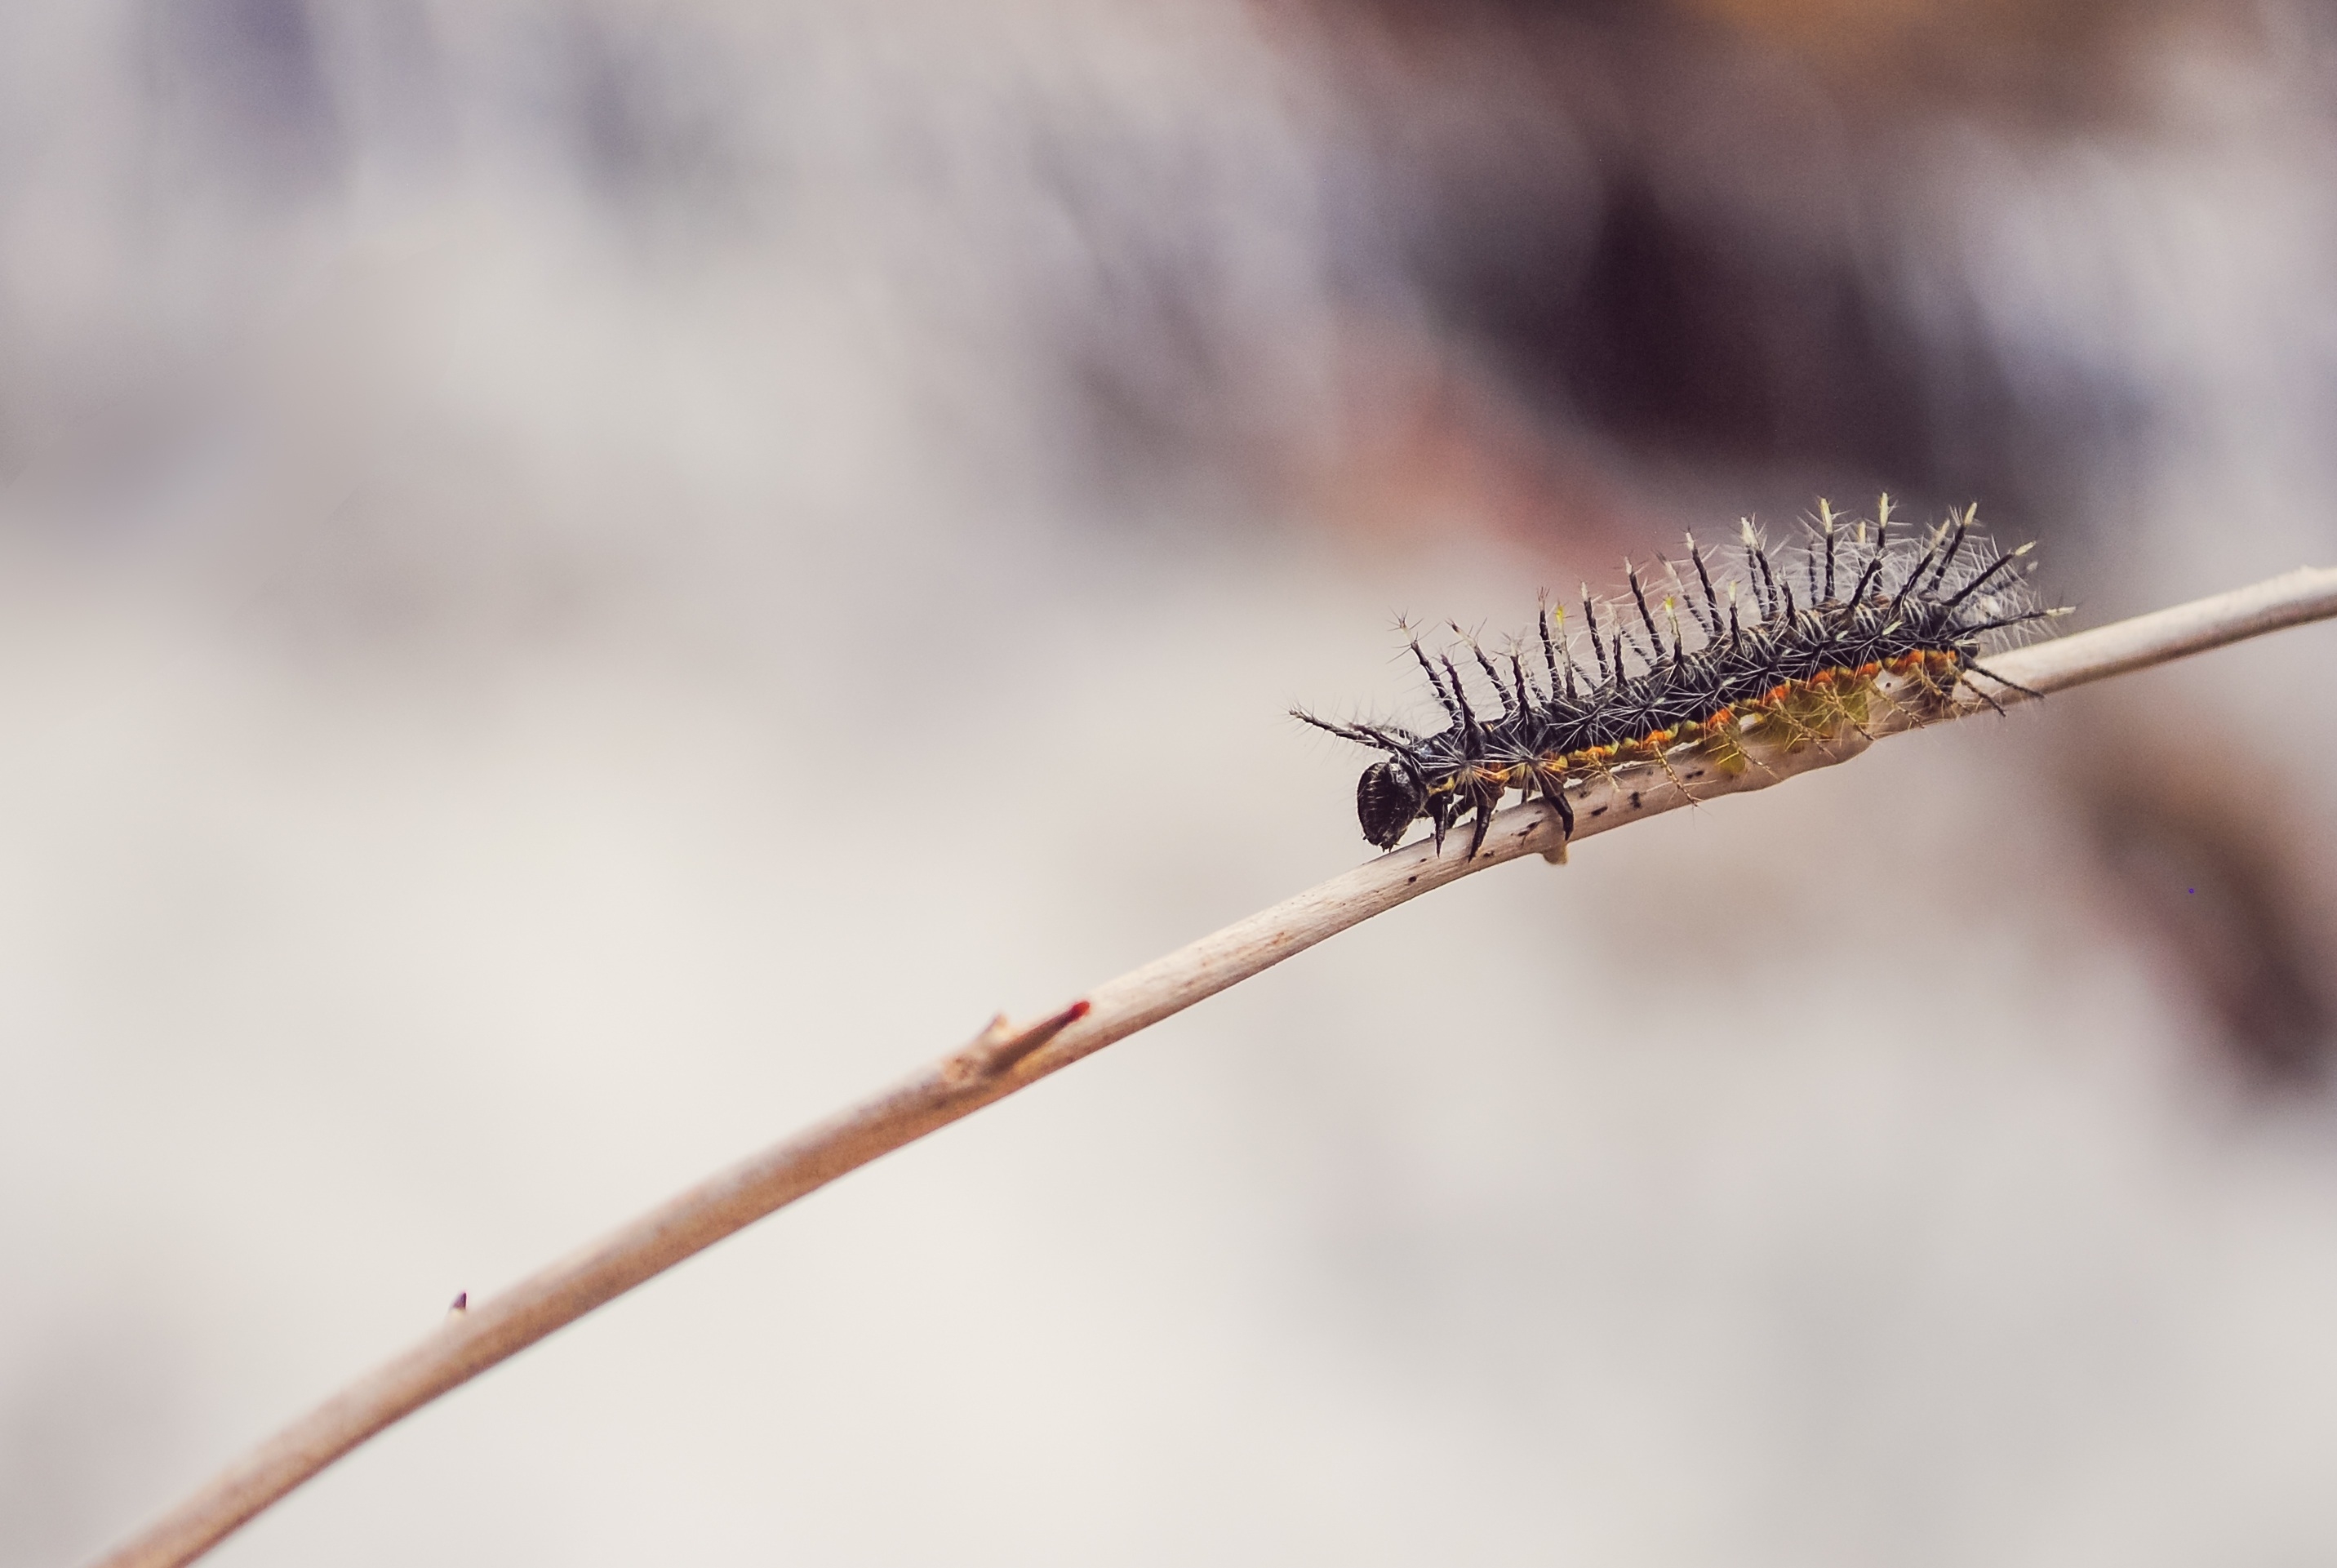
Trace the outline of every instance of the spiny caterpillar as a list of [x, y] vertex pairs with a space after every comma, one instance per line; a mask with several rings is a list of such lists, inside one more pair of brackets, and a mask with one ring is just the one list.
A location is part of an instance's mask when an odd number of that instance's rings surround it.
[[[1510, 790], [1551, 803], [1566, 837], [1575, 827], [1567, 789], [1632, 766], [1659, 766], [1678, 784], [1673, 761], [1692, 754], [1730, 776], [1752, 765], [1744, 742], [1754, 736], [1791, 747], [1863, 727], [1877, 701], [1901, 707], [1921, 720], [1946, 710], [1970, 675], [2033, 696], [1978, 662], [2068, 611], [2039, 603], [2020, 564], [2031, 545], [2003, 553], [1975, 529], [1976, 506], [1951, 515], [1934, 529], [1893, 536], [1887, 495], [1871, 522], [1841, 517], [1825, 502], [1792, 554], [1773, 554], [1748, 520], [1741, 524], [1743, 586], [1732, 579], [1716, 590], [1706, 551], [1687, 539], [1697, 593], [1687, 591], [1677, 563], [1661, 559], [1671, 590], [1654, 614], [1638, 569], [1626, 563], [1628, 601], [1647, 640], [1642, 646], [1627, 625], [1623, 602], [1582, 597], [1590, 663], [1578, 659], [1563, 611], [1542, 605], [1537, 650], [1517, 642], [1498, 660], [1455, 626], [1455, 634], [1491, 685], [1500, 711], [1481, 717], [1449, 648], [1432, 658], [1415, 637], [1409, 644], [1449, 722], [1428, 735], [1389, 724], [1339, 724], [1295, 710], [1300, 720], [1385, 754], [1360, 776], [1355, 802], [1364, 838], [1378, 849], [1393, 849], [1414, 821], [1426, 818], [1439, 848], [1454, 823], [1473, 815], [1470, 857], [1481, 849], [1493, 815]], [[1687, 648], [1680, 608], [1686, 608], [1700, 645]], [[1966, 688], [2002, 711], [1984, 688]]]

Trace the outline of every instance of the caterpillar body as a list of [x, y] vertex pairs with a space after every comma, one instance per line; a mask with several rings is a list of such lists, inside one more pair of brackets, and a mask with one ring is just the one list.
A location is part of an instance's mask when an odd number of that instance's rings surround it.
[[1447, 723], [1430, 734], [1384, 723], [1336, 723], [1296, 709], [1300, 720], [1383, 753], [1359, 778], [1355, 808], [1366, 840], [1392, 850], [1417, 820], [1426, 819], [1438, 847], [1458, 822], [1472, 820], [1470, 857], [1481, 850], [1494, 814], [1510, 792], [1550, 802], [1569, 837], [1575, 821], [1566, 790], [1627, 768], [1663, 768], [1691, 752], [1725, 775], [1753, 766], [1745, 743], [1754, 737], [1789, 747], [1863, 726], [1879, 701], [1928, 719], [1953, 705], [1960, 685], [1992, 706], [2001, 706], [1972, 676], [2033, 696], [1980, 664], [1988, 653], [2022, 640], [2067, 610], [2041, 603], [2028, 581], [2028, 545], [2003, 552], [1978, 530], [1973, 506], [1928, 530], [1893, 533], [1887, 495], [1872, 520], [1843, 518], [1823, 501], [1803, 540], [1785, 553], [1771, 552], [1748, 521], [1741, 524], [1741, 577], [1716, 585], [1709, 554], [1688, 538], [1693, 590], [1673, 560], [1659, 561], [1667, 581], [1658, 621], [1638, 568], [1626, 564], [1627, 594], [1604, 603], [1583, 593], [1588, 658], [1546, 600], [1531, 643], [1521, 639], [1497, 656], [1466, 635], [1457, 644], [1491, 686], [1492, 704], [1473, 701], [1452, 646], [1434, 655], [1409, 642]]

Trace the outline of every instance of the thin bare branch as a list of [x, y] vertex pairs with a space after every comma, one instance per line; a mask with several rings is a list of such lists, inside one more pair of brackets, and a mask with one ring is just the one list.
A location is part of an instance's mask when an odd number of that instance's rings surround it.
[[[1000, 1018], [968, 1045], [874, 1097], [728, 1169], [494, 1297], [454, 1314], [419, 1342], [281, 1430], [138, 1536], [101, 1560], [95, 1568], [179, 1568], [371, 1436], [590, 1311], [797, 1198], [1374, 916], [1469, 874], [1530, 854], [1564, 858], [1552, 811], [1539, 802], [1503, 812], [1473, 860], [1458, 834], [1441, 854], [1423, 842], [1385, 855], [1110, 982], [1039, 1023], [1017, 1028]], [[2337, 570], [2303, 569], [2259, 584], [1990, 659], [1988, 667], [2013, 687], [1991, 691], [2000, 704], [2125, 673], [2284, 627], [2337, 615]], [[1839, 739], [1781, 750], [1747, 746], [1755, 764], [1735, 775], [1646, 766], [1596, 781], [1575, 797], [1576, 840], [1697, 801], [1764, 787], [1857, 754], [1879, 737], [1914, 726], [1913, 709], [1887, 704]]]

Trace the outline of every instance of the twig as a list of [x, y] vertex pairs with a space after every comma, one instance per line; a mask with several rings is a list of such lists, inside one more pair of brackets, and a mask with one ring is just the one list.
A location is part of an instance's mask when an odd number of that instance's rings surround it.
[[[1462, 877], [1531, 853], [1564, 858], [1552, 811], [1540, 802], [1502, 812], [1480, 855], [1466, 858], [1464, 833], [1438, 850], [1423, 842], [1385, 855], [1110, 982], [1039, 1023], [1016, 1029], [1001, 1017], [967, 1046], [869, 1100], [735, 1165], [489, 1299], [455, 1313], [420, 1342], [281, 1430], [134, 1539], [103, 1559], [96, 1568], [179, 1568], [371, 1436], [582, 1316], [796, 1199], [1364, 920]], [[2337, 613], [2337, 570], [2303, 569], [2256, 585], [1991, 658], [1990, 669], [2038, 693], [2058, 691]], [[1576, 798], [1577, 840], [1686, 804], [1765, 786], [1858, 753], [1878, 737], [1913, 726], [1912, 714], [1884, 703], [1862, 730], [1793, 750], [1754, 750], [1754, 765], [1734, 777], [1690, 775], [1676, 779], [1652, 766], [1596, 782]], [[2001, 703], [2021, 699], [2019, 691], [1995, 691]]]

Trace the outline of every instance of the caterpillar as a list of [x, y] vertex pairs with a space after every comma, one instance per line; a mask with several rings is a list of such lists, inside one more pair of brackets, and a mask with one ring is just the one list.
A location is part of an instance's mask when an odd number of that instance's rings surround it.
[[2068, 609], [2041, 603], [2029, 581], [2030, 544], [2002, 552], [1977, 528], [1975, 505], [1931, 528], [1892, 534], [1891, 497], [1883, 495], [1872, 520], [1843, 518], [1824, 501], [1792, 550], [1773, 553], [1748, 519], [1741, 522], [1740, 575], [1716, 586], [1708, 552], [1687, 537], [1693, 592], [1674, 560], [1657, 558], [1667, 582], [1658, 617], [1638, 568], [1626, 562], [1627, 594], [1602, 602], [1582, 593], [1588, 659], [1546, 596], [1531, 643], [1518, 639], [1498, 656], [1453, 627], [1459, 646], [1490, 685], [1494, 701], [1481, 710], [1450, 645], [1433, 657], [1414, 635], [1408, 643], [1447, 722], [1424, 735], [1392, 723], [1338, 723], [1294, 709], [1299, 720], [1384, 754], [1358, 779], [1355, 808], [1366, 841], [1388, 851], [1424, 818], [1440, 852], [1448, 830], [1471, 820], [1470, 858], [1481, 849], [1494, 814], [1511, 790], [1553, 806], [1564, 838], [1575, 829], [1568, 790], [1625, 768], [1662, 768], [1692, 752], [1726, 775], [1754, 766], [1745, 743], [1753, 735], [1790, 746], [1863, 727], [1877, 701], [1910, 710], [1919, 721], [1948, 710], [1961, 686], [2001, 712], [2001, 703], [1971, 676], [2030, 697], [2037, 694], [1987, 670], [1980, 659], [2034, 633]]

